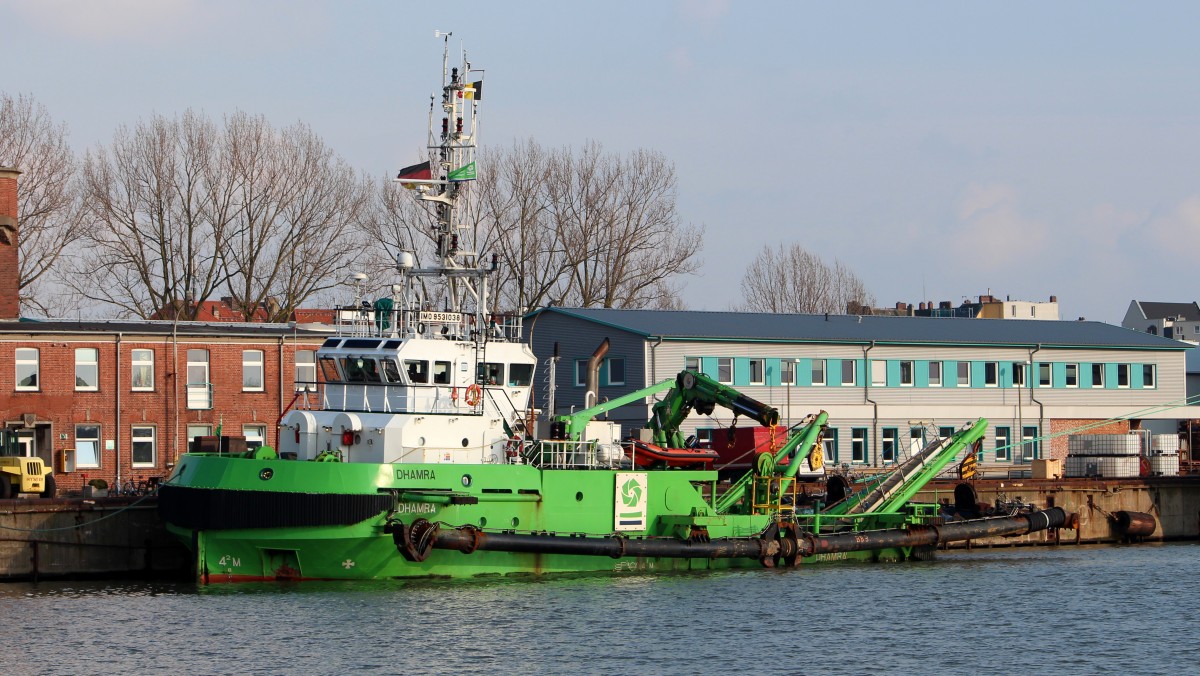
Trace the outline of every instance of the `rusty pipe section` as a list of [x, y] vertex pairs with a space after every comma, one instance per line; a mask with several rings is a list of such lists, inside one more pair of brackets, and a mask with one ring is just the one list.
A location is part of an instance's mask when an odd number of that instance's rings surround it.
[[1127, 511], [1120, 511], [1113, 513], [1112, 518], [1118, 534], [1127, 539], [1132, 538], [1151, 536], [1157, 527], [1157, 523], [1153, 515], [1141, 512]]
[[801, 544], [801, 556], [898, 547], [936, 546], [944, 543], [998, 536], [1012, 536], [1067, 526], [1070, 522], [1069, 516], [1062, 508], [1057, 507], [1030, 513], [946, 523], [941, 525], [922, 525], [901, 529], [839, 533], [825, 536], [806, 535]]
[[583, 556], [673, 558], [737, 558], [756, 559], [769, 568], [780, 563], [792, 566], [804, 557], [822, 554], [890, 548], [925, 546], [992, 536], [1017, 535], [1068, 525], [1070, 517], [1059, 507], [1033, 513], [896, 529], [839, 533], [823, 536], [799, 532], [794, 524], [773, 524], [757, 537], [711, 539], [699, 534], [687, 540], [671, 538], [627, 538], [618, 536], [596, 537], [486, 532], [474, 526], [446, 529], [421, 518], [409, 525], [390, 521], [384, 531], [391, 534], [400, 553], [409, 561], [423, 561], [436, 549], [456, 550], [468, 554], [480, 551], [574, 555]]

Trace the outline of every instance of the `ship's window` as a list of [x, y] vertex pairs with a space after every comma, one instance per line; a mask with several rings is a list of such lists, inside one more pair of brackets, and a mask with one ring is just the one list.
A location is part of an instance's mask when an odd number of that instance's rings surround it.
[[427, 384], [429, 381], [429, 362], [425, 360], [405, 360], [405, 366], [409, 379], [410, 383]]
[[509, 375], [508, 386], [527, 386], [531, 383], [534, 366], [533, 364], [522, 364], [518, 363], [509, 365]]
[[500, 363], [495, 363], [488, 362], [479, 365], [479, 377], [483, 383], [492, 385], [504, 383], [504, 365]]
[[342, 339], [338, 338], [329, 338], [324, 342], [322, 346], [327, 348], [336, 347], [340, 344]]
[[435, 384], [449, 384], [451, 381], [451, 363], [443, 361], [434, 362], [433, 375], [433, 380]]
[[370, 339], [347, 339], [343, 345], [346, 348], [378, 348], [381, 341]]
[[327, 382], [341, 382], [343, 379], [339, 373], [336, 364], [336, 360], [331, 357], [321, 357], [319, 361], [323, 378]]
[[389, 340], [384, 343], [383, 346], [384, 349], [398, 349], [401, 345], [403, 341], [395, 340]]
[[387, 382], [400, 383], [402, 381], [399, 368], [394, 360], [385, 358], [380, 360], [380, 362], [384, 377]]
[[373, 359], [360, 357], [349, 357], [342, 360], [343, 369], [346, 375], [346, 380], [350, 382], [380, 382], [381, 380], [375, 361]]

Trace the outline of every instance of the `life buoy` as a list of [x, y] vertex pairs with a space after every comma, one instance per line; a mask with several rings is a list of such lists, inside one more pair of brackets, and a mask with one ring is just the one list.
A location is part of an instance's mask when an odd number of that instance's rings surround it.
[[472, 384], [467, 388], [464, 399], [465, 403], [469, 406], [473, 407], [478, 404], [482, 397], [482, 388], [477, 384]]

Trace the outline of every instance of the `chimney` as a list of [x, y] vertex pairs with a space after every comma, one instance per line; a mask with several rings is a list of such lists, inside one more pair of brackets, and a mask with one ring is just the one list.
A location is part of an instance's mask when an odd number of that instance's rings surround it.
[[15, 320], [20, 318], [19, 288], [18, 225], [17, 221], [18, 211], [17, 178], [21, 172], [17, 169], [0, 167], [0, 320]]
[[1057, 303], [1057, 299], [1056, 295], [1051, 295], [1049, 298], [1049, 302], [1053, 303]]

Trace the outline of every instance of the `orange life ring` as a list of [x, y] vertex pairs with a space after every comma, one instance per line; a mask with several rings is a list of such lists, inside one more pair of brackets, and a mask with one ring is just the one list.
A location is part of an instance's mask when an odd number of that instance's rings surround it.
[[482, 389], [479, 384], [472, 384], [467, 388], [464, 399], [465, 403], [469, 406], [473, 407], [478, 404], [482, 397]]

